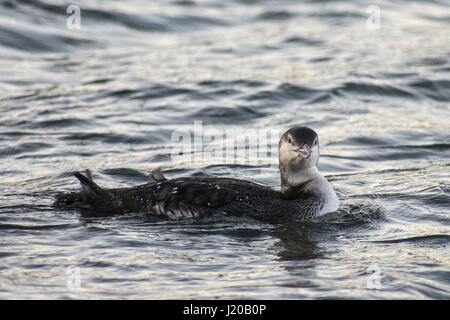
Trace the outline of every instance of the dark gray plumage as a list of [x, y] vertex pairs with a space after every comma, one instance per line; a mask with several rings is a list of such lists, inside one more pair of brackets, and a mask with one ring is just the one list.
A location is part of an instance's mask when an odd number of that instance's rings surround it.
[[[287, 131], [280, 140], [279, 150], [280, 156], [280, 169], [282, 169], [282, 190], [278, 191], [259, 184], [244, 180], [228, 178], [208, 177], [186, 177], [167, 180], [160, 169], [152, 171], [150, 183], [130, 188], [104, 189], [98, 186], [92, 179], [89, 172], [86, 176], [78, 172], [74, 174], [81, 184], [81, 191], [77, 193], [62, 194], [57, 198], [55, 205], [61, 207], [77, 207], [90, 210], [93, 215], [105, 215], [120, 214], [132, 212], [145, 212], [171, 219], [190, 218], [214, 214], [221, 214], [237, 216], [246, 215], [266, 222], [276, 222], [297, 221], [313, 217], [322, 211], [327, 203], [328, 182], [317, 172], [316, 166], [318, 159], [318, 150], [317, 135], [313, 130], [303, 127], [296, 127]], [[295, 173], [295, 179], [287, 179], [291, 173]], [[325, 186], [325, 191], [321, 190]]]
[[[174, 219], [198, 217], [217, 213], [238, 216], [246, 215], [263, 221], [274, 222], [301, 220], [312, 216], [321, 208], [321, 200], [313, 196], [295, 200], [285, 199], [281, 192], [272, 189], [249, 181], [226, 178], [202, 177], [188, 177], [151, 183], [131, 188], [107, 189], [102, 189], [80, 173], [74, 174], [80, 181], [83, 190], [79, 193], [71, 194], [72, 198], [70, 202], [88, 204], [95, 215], [123, 214], [129, 212], [146, 212]], [[63, 195], [57, 201], [61, 207], [69, 205], [67, 195]]]

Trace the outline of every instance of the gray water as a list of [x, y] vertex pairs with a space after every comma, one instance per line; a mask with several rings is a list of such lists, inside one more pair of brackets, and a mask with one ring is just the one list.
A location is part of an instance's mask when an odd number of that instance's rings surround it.
[[[450, 6], [448, 1], [272, 1], [268, 0], [142, 1], [78, 1], [81, 29], [73, 29], [74, 13], [65, 11], [72, 2], [52, 0], [0, 1], [0, 299], [324, 299], [450, 299], [450, 178], [450, 46]], [[260, 157], [244, 157], [246, 147], [238, 146], [234, 160], [206, 156], [200, 161], [177, 161], [172, 157], [174, 131], [194, 132], [194, 122], [202, 124], [204, 130], [263, 132], [281, 132], [294, 125], [308, 125], [319, 133], [322, 156], [318, 167], [335, 189], [342, 203], [338, 211], [304, 223], [271, 225], [249, 219], [215, 216], [194, 220], [172, 221], [160, 220], [141, 214], [96, 218], [83, 215], [78, 211], [52, 208], [57, 193], [78, 190], [79, 185], [70, 172], [90, 168], [98, 184], [107, 187], [132, 186], [148, 182], [148, 172], [161, 165], [168, 177], [208, 174], [246, 179], [279, 188], [276, 151]], [[270, 143], [275, 145], [279, 136], [271, 136]]]

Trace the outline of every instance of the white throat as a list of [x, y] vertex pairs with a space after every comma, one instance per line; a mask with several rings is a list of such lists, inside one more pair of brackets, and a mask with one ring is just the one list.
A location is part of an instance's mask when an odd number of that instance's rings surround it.
[[307, 189], [319, 195], [324, 203], [322, 210], [316, 214], [316, 216], [335, 211], [339, 208], [339, 201], [335, 192], [329, 183], [322, 175], [316, 167], [312, 167], [301, 171], [288, 174], [285, 177], [287, 185], [281, 187], [283, 192], [283, 188], [289, 188], [289, 186], [297, 186], [308, 182]]
[[306, 169], [296, 172], [292, 172], [287, 175], [286, 174], [286, 178], [288, 185], [292, 186], [299, 185], [314, 179], [323, 178], [319, 171], [318, 171], [317, 167], [313, 167], [313, 168]]

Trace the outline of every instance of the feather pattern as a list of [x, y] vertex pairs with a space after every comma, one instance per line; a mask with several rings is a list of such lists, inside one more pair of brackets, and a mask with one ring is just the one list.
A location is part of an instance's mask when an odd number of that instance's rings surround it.
[[286, 199], [281, 192], [259, 184], [244, 180], [225, 178], [199, 177], [189, 177], [153, 182], [131, 188], [102, 189], [91, 180], [80, 173], [75, 174], [82, 184], [82, 190], [79, 194], [80, 201], [91, 210], [96, 211], [97, 215], [120, 214], [131, 212], [143, 212], [171, 219], [193, 218], [217, 213], [238, 216], [246, 215], [260, 220], [269, 222], [296, 221], [312, 217], [321, 209], [321, 202], [313, 195], [305, 199]]
[[337, 210], [339, 203], [338, 198], [326, 179], [317, 170], [319, 155], [318, 136], [312, 129], [305, 127], [294, 127], [285, 132], [280, 140], [278, 149], [281, 179], [281, 192], [259, 184], [244, 180], [228, 178], [206, 177], [186, 177], [174, 179], [167, 179], [160, 168], [152, 171], [150, 175], [150, 183], [130, 188], [103, 189], [94, 182], [89, 170], [85, 175], [78, 172], [74, 174], [81, 184], [81, 192], [62, 195], [57, 198], [55, 205], [62, 207], [78, 207], [91, 210], [97, 215], [121, 214], [131, 212], [143, 212], [171, 219], [193, 218], [217, 213], [236, 216], [246, 215], [266, 222], [276, 222], [297, 221], [310, 218], [323, 213]]

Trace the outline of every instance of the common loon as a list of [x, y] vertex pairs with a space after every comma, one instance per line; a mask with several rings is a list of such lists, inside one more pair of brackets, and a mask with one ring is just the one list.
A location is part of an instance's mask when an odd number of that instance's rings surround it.
[[236, 216], [249, 216], [262, 221], [271, 222], [281, 222], [298, 221], [314, 217], [337, 210], [339, 201], [334, 191], [328, 182], [318, 171], [319, 149], [318, 136], [315, 131], [307, 127], [294, 127], [283, 133], [278, 146], [281, 187], [280, 191], [249, 181], [231, 178], [207, 177], [185, 177], [166, 180], [160, 168], [151, 173], [152, 182], [129, 188], [103, 189], [94, 182], [88, 170], [86, 176], [78, 172], [74, 174], [81, 184], [81, 192], [60, 194], [54, 204], [58, 207], [77, 207], [87, 209], [94, 215], [106, 215], [143, 212], [172, 219], [199, 217], [217, 213]]

